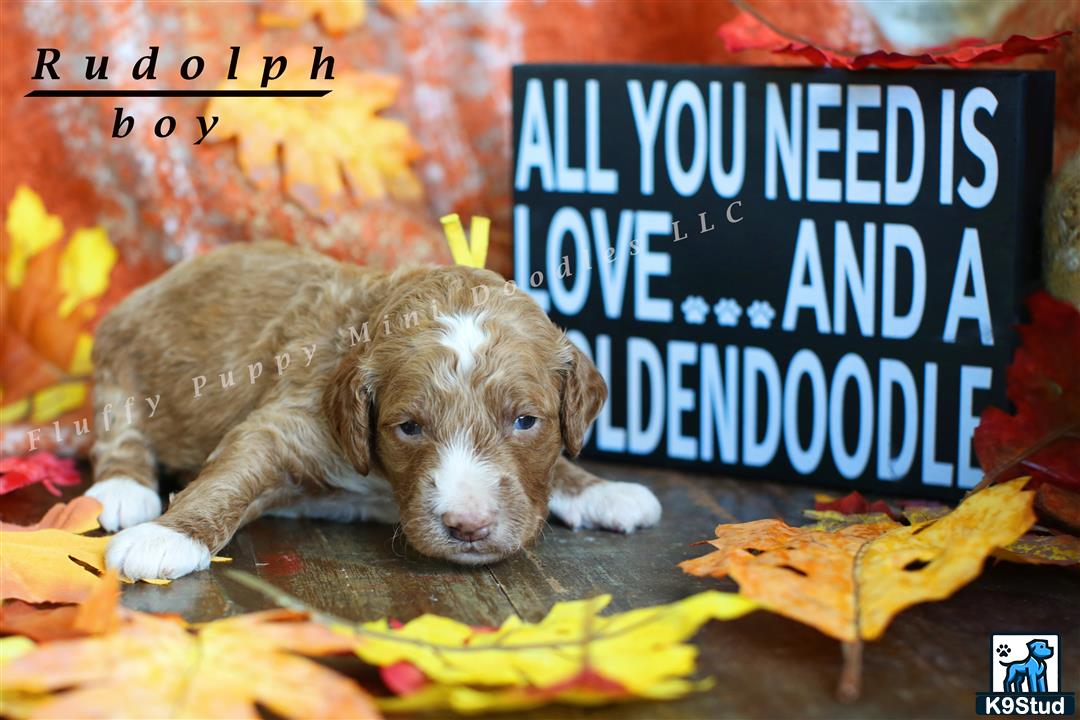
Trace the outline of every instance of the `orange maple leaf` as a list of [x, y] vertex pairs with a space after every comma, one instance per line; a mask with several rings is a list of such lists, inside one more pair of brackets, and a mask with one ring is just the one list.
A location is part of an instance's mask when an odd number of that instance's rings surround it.
[[127, 718], [260, 718], [256, 703], [280, 718], [380, 718], [370, 697], [352, 680], [298, 655], [320, 656], [350, 652], [356, 640], [306, 620], [306, 614], [285, 610], [273, 610], [223, 619], [192, 628], [179, 618], [123, 611], [116, 631], [92, 637], [48, 642], [5, 664], [0, 683], [0, 714], [17, 719], [33, 717], [85, 717], [91, 710], [96, 717]]
[[896, 613], [914, 604], [947, 597], [979, 575], [986, 559], [995, 549], [1011, 544], [1034, 524], [1033, 492], [1022, 490], [1028, 478], [1020, 478], [971, 495], [952, 512], [939, 518], [905, 527], [882, 516], [882, 521], [847, 525], [833, 532], [815, 527], [793, 528], [776, 519], [716, 527], [717, 539], [708, 541], [717, 551], [679, 564], [689, 574], [718, 577], [730, 576], [740, 585], [740, 593], [783, 615], [812, 626], [845, 642], [878, 639]]
[[58, 503], [52, 506], [39, 522], [25, 526], [12, 523], [0, 522], [0, 531], [9, 532], [28, 532], [46, 529], [56, 529], [74, 533], [85, 533], [99, 528], [98, 518], [102, 509], [101, 504], [95, 499], [85, 496], [80, 496], [68, 503]]
[[120, 591], [119, 579], [114, 571], [109, 571], [95, 586], [82, 604], [61, 605], [57, 607], [40, 607], [17, 600], [7, 602], [0, 606], [0, 632], [24, 636], [39, 642], [103, 634], [116, 630], [121, 618], [118, 606]]
[[[243, 172], [261, 189], [270, 189], [283, 182], [285, 191], [309, 212], [327, 217], [347, 205], [351, 197], [360, 200], [419, 200], [423, 188], [409, 164], [420, 156], [421, 148], [401, 121], [378, 115], [393, 103], [401, 84], [397, 77], [335, 69], [335, 80], [290, 80], [290, 89], [331, 89], [328, 95], [314, 98], [276, 97], [215, 98], [210, 101], [205, 114], [220, 117], [215, 141], [237, 140], [238, 161]], [[254, 63], [239, 67], [239, 82], [223, 82], [222, 89], [258, 88], [261, 65]]]
[[854, 575], [855, 557], [864, 545], [898, 526], [890, 521], [853, 525], [834, 531], [790, 527], [780, 520], [760, 520], [736, 525], [721, 525], [716, 528], [717, 538], [707, 542], [717, 550], [708, 555], [683, 562], [679, 567], [691, 574], [721, 578], [729, 575], [739, 583], [741, 594], [761, 601], [768, 608], [818, 629], [839, 639], [855, 639], [856, 585]]

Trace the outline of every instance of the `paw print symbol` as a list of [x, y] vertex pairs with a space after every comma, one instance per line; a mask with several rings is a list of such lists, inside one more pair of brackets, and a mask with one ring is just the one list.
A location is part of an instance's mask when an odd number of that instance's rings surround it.
[[720, 326], [733, 327], [738, 325], [742, 312], [742, 308], [734, 298], [722, 298], [717, 301], [713, 307], [713, 311], [716, 315], [717, 321]]
[[690, 324], [700, 325], [704, 324], [709, 310], [709, 306], [702, 296], [690, 295], [681, 303], [681, 309], [686, 322]]
[[747, 310], [747, 316], [751, 327], [758, 329], [769, 329], [775, 317], [775, 311], [767, 301], [761, 300], [754, 300]]
[[996, 652], [1000, 658], [1004, 658], [1008, 656], [1010, 651], [1008, 645], [1004, 644], [997, 645]]

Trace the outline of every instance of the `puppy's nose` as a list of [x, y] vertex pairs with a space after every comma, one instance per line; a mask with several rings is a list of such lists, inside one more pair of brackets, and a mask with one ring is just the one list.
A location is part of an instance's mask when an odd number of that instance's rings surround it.
[[449, 512], [444, 514], [441, 519], [451, 536], [459, 541], [468, 542], [474, 542], [486, 538], [490, 533], [494, 518], [491, 514]]

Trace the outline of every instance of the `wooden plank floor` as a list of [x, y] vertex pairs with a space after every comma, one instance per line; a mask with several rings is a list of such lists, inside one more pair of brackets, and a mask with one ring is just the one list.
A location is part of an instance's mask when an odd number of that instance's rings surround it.
[[[629, 536], [549, 526], [539, 545], [494, 566], [469, 568], [426, 559], [411, 550], [390, 526], [265, 518], [245, 528], [222, 553], [234, 559], [233, 567], [257, 574], [315, 606], [347, 618], [367, 620], [390, 616], [405, 620], [429, 611], [470, 623], [495, 625], [512, 613], [536, 621], [556, 602], [610, 592], [614, 611], [672, 601], [708, 588], [735, 589], [732, 583], [686, 576], [674, 566], [705, 551], [689, 544], [710, 535], [716, 523], [776, 517], [801, 525], [800, 510], [812, 505], [813, 490], [587, 462], [589, 469], [611, 479], [644, 482], [658, 494], [665, 509], [661, 526]], [[880, 641], [866, 647], [863, 698], [846, 706], [833, 698], [841, 661], [839, 644], [807, 627], [762, 611], [733, 622], [709, 624], [698, 636], [702, 674], [716, 678], [714, 689], [677, 702], [628, 704], [597, 709], [547, 708], [524, 715], [536, 718], [595, 718], [966, 717], [974, 715], [974, 692], [988, 690], [990, 633], [1031, 630], [1061, 633], [1063, 690], [1080, 690], [1080, 574], [1063, 570], [998, 564], [948, 601], [917, 606], [900, 615]], [[124, 605], [144, 611], [178, 613], [195, 622], [270, 607], [269, 601], [225, 577], [217, 567], [164, 586], [139, 584], [125, 588]], [[28, 521], [55, 500], [36, 487], [7, 496], [0, 504], [4, 520]]]

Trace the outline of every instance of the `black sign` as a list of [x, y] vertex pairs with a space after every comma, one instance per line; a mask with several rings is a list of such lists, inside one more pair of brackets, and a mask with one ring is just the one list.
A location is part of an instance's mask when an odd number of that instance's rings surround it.
[[952, 498], [981, 478], [970, 440], [983, 407], [1007, 405], [1004, 389], [1021, 302], [1038, 280], [1039, 201], [1050, 163], [1054, 81], [1052, 72], [859, 72], [721, 67], [540, 65], [514, 68], [514, 276], [594, 360], [610, 384], [610, 399], [592, 431], [585, 454], [870, 490]]

